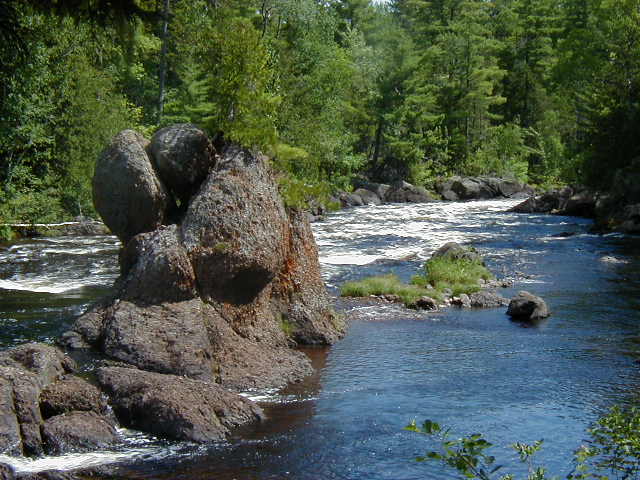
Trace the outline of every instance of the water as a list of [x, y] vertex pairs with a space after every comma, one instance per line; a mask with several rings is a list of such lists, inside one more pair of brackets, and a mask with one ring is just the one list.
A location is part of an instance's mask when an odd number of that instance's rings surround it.
[[[368, 207], [339, 212], [314, 225], [325, 280], [334, 294], [341, 282], [390, 271], [407, 280], [436, 248], [449, 240], [473, 244], [485, 255], [490, 268], [500, 276], [515, 277], [516, 285], [502, 293], [507, 297], [524, 288], [545, 298], [554, 314], [548, 321], [531, 328], [510, 321], [502, 309], [475, 311], [449, 309], [434, 313], [409, 312], [395, 305], [337, 300], [351, 320], [348, 336], [330, 349], [308, 351], [317, 368], [315, 376], [280, 392], [262, 392], [261, 398], [270, 420], [240, 430], [225, 444], [203, 446], [166, 442], [126, 433], [130, 443], [118, 451], [38, 460], [11, 461], [20, 469], [67, 468], [111, 462], [107, 469], [122, 478], [157, 479], [395, 479], [454, 478], [437, 464], [414, 462], [413, 458], [436, 446], [429, 439], [402, 430], [412, 420], [434, 419], [460, 435], [484, 431], [506, 471], [519, 469], [517, 458], [508, 445], [516, 441], [546, 441], [538, 458], [555, 474], [569, 473], [571, 454], [585, 439], [585, 429], [612, 405], [636, 402], [640, 384], [640, 243], [637, 238], [616, 235], [598, 236], [587, 233], [591, 222], [577, 218], [502, 213], [513, 201]], [[111, 236], [91, 239], [26, 241], [1, 254], [0, 288], [22, 286], [21, 290], [0, 290], [0, 342], [7, 347], [28, 338], [53, 339], [89, 301], [105, 291], [117, 273], [117, 243]], [[60, 293], [34, 293], [28, 289], [60, 290], [65, 284], [71, 288]], [[14, 251], [21, 251], [21, 263], [12, 261]]]

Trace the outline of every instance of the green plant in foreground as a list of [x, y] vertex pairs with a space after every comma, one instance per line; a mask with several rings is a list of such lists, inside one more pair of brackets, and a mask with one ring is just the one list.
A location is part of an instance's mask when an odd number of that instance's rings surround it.
[[[590, 436], [589, 440], [574, 453], [573, 469], [565, 478], [569, 480], [582, 480], [589, 479], [608, 480], [612, 478], [628, 480], [640, 478], [640, 409], [636, 408], [622, 409], [614, 406], [610, 412], [599, 419], [587, 432]], [[502, 465], [496, 465], [496, 458], [485, 453], [492, 445], [480, 433], [456, 439], [451, 438], [449, 429], [443, 429], [438, 423], [426, 419], [419, 427], [414, 420], [404, 429], [409, 431], [434, 437], [440, 444], [440, 448], [417, 458], [419, 462], [434, 460], [454, 469], [464, 478], [484, 480], [516, 480], [514, 474], [501, 474]], [[543, 443], [541, 439], [532, 444], [516, 443], [511, 446], [519, 455], [521, 462], [527, 465], [528, 469], [526, 480], [556, 480], [561, 477], [548, 477], [545, 467], [535, 465], [534, 456], [541, 448]], [[612, 476], [606, 475], [608, 471]]]

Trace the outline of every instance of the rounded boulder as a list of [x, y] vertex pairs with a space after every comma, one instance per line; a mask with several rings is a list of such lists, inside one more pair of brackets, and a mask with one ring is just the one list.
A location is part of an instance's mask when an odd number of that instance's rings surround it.
[[214, 149], [206, 133], [194, 125], [190, 124], [177, 124], [159, 130], [151, 139], [149, 150], [155, 163], [159, 176], [165, 184], [184, 205], [196, 192], [206, 177], [214, 162]]
[[93, 180], [93, 198], [95, 207], [106, 225], [125, 244], [134, 236], [140, 233], [153, 231], [165, 222], [172, 201], [165, 187], [158, 177], [146, 150], [149, 142], [138, 133], [132, 130], [125, 130], [116, 135], [109, 146], [101, 155], [96, 164]]

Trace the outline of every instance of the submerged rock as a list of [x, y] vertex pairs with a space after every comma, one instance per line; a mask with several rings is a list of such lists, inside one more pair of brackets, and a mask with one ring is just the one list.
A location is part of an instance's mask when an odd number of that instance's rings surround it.
[[543, 299], [530, 293], [522, 290], [518, 295], [511, 300], [506, 314], [516, 320], [527, 321], [533, 321], [543, 319], [549, 317], [550, 313], [546, 304]]

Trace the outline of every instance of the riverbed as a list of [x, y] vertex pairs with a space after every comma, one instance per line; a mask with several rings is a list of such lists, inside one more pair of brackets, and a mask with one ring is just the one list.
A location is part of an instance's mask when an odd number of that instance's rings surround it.
[[[29, 460], [2, 458], [24, 472], [52, 468], [71, 469], [96, 465], [123, 478], [156, 479], [397, 479], [454, 478], [437, 464], [414, 462], [414, 458], [435, 446], [429, 439], [402, 430], [411, 420], [434, 419], [459, 434], [484, 432], [506, 473], [521, 468], [509, 444], [545, 439], [538, 458], [553, 474], [564, 475], [571, 470], [571, 454], [585, 439], [585, 429], [612, 405], [637, 402], [640, 382], [640, 242], [638, 237], [590, 234], [590, 221], [571, 217], [504, 213], [515, 201], [500, 201], [369, 206], [334, 213], [313, 225], [325, 281], [335, 296], [341, 283], [373, 274], [395, 273], [405, 280], [415, 274], [434, 250], [450, 240], [476, 246], [498, 277], [514, 278], [515, 286], [502, 292], [507, 298], [524, 289], [545, 298], [553, 313], [551, 319], [533, 327], [509, 321], [504, 308], [485, 310], [444, 309], [434, 313], [408, 311], [396, 305], [336, 299], [336, 307], [346, 313], [350, 326], [346, 338], [329, 349], [308, 349], [317, 373], [304, 382], [277, 392], [248, 392], [266, 408], [269, 420], [237, 431], [227, 443], [203, 446], [161, 441], [123, 430], [128, 444], [116, 451]], [[112, 236], [24, 240], [0, 252], [0, 345], [5, 348], [30, 340], [52, 342], [92, 301], [107, 293], [117, 274], [118, 241]]]

